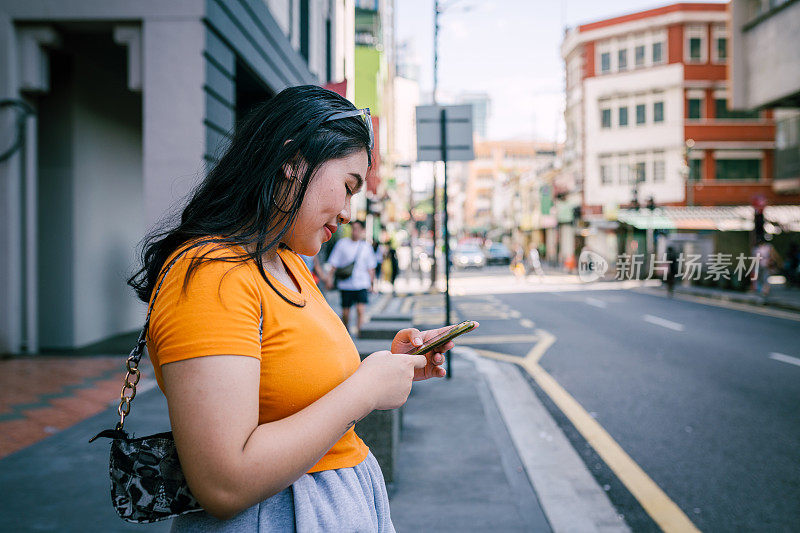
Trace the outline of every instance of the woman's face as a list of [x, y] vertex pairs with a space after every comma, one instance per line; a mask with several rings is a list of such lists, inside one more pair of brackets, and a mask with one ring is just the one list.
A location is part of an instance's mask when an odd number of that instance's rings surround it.
[[350, 155], [337, 159], [330, 160], [322, 164], [311, 179], [296, 219], [283, 239], [284, 243], [297, 253], [312, 256], [318, 253], [323, 243], [330, 239], [339, 223], [349, 223], [351, 197], [362, 188], [368, 168], [368, 159], [366, 150], [361, 150]]

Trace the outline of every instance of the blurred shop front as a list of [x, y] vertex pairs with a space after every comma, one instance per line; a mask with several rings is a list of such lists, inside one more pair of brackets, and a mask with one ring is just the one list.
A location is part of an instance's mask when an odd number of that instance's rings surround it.
[[[661, 258], [671, 246], [677, 254], [699, 255], [704, 265], [712, 254], [730, 254], [734, 258], [740, 254], [750, 257], [756, 242], [755, 209], [750, 206], [693, 206], [689, 207], [658, 207], [652, 210], [644, 209], [637, 210], [625, 209], [618, 212], [618, 223], [619, 253], [655, 255]], [[763, 227], [764, 235], [782, 256], [793, 242], [800, 240], [800, 206], [766, 206], [763, 211], [764, 218]], [[725, 288], [744, 289], [746, 285], [735, 280], [723, 280]]]

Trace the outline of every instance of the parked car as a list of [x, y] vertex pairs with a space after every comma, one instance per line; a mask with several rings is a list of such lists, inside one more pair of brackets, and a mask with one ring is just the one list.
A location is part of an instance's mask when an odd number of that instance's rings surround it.
[[481, 268], [485, 266], [486, 262], [486, 258], [483, 252], [479, 246], [472, 244], [461, 244], [452, 253], [452, 263], [455, 268]]
[[512, 255], [508, 247], [501, 243], [492, 243], [486, 251], [486, 265], [494, 264], [507, 265], [511, 264]]

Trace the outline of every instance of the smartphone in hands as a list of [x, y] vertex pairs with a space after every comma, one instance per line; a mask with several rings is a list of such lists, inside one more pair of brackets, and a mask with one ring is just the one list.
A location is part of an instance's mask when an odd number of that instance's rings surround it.
[[462, 334], [470, 331], [477, 326], [477, 322], [469, 320], [454, 326], [426, 342], [421, 346], [414, 349], [408, 354], [413, 355], [424, 354], [438, 347], [446, 344], [451, 340]]

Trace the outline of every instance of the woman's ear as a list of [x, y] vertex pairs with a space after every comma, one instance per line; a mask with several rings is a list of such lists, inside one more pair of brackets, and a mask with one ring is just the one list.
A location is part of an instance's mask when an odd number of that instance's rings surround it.
[[[307, 165], [304, 159], [300, 154], [298, 150], [284, 166], [283, 164], [283, 169], [284, 177], [289, 181], [293, 181], [300, 182], [307, 167]], [[284, 143], [284, 147], [288, 144], [294, 141], [291, 139], [287, 139]]]
[[282, 169], [285, 180], [280, 181], [277, 185], [275, 204], [279, 210], [285, 213], [289, 212], [297, 197], [300, 194], [302, 181], [307, 168], [307, 164], [304, 158], [297, 153], [291, 160], [282, 166]]
[[287, 181], [293, 181], [298, 183], [302, 181], [302, 176], [306, 173], [307, 165], [303, 157], [297, 154], [290, 161], [283, 165], [283, 173]]

